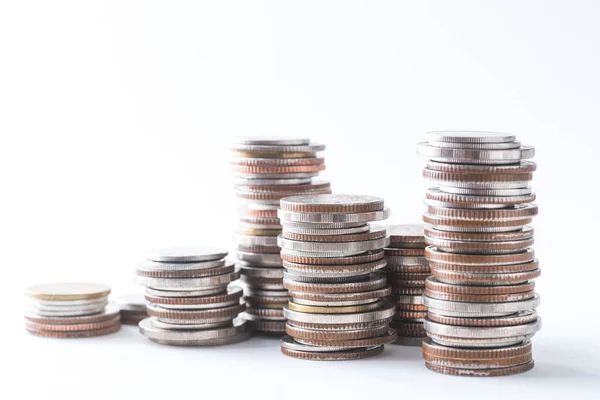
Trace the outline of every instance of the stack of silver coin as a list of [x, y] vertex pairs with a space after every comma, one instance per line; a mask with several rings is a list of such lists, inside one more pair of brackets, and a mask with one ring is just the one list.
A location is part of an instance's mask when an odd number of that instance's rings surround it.
[[386, 266], [383, 249], [390, 243], [385, 228], [368, 225], [372, 221], [379, 221], [389, 217], [389, 209], [385, 207], [383, 199], [370, 196], [340, 195], [317, 195], [313, 196], [295, 196], [282, 199], [278, 213], [283, 229], [278, 241], [285, 270], [283, 283], [291, 298], [284, 310], [287, 336], [282, 339], [282, 353], [296, 358], [316, 360], [343, 360], [364, 358], [376, 355], [383, 351], [383, 345], [396, 340], [396, 332], [388, 326], [395, 312], [395, 306], [385, 298], [391, 294], [391, 287], [386, 285], [386, 276], [380, 270]]
[[253, 137], [238, 139], [232, 148], [234, 157], [231, 162], [235, 175], [235, 194], [243, 203], [239, 208], [239, 223], [234, 238], [237, 246], [236, 257], [236, 264], [241, 270], [247, 311], [245, 315], [255, 331], [274, 334], [281, 336], [285, 331], [285, 320], [282, 309], [289, 299], [287, 291], [282, 285], [283, 273], [282, 262], [277, 244], [277, 237], [281, 232], [281, 227], [277, 212], [280, 198], [305, 194], [324, 194], [331, 193], [329, 182], [313, 178], [325, 168], [324, 159], [316, 156], [317, 152], [324, 150], [324, 146], [311, 143], [308, 139], [289, 138]]
[[163, 344], [186, 346], [210, 346], [236, 343], [247, 339], [250, 333], [244, 318], [239, 314], [245, 311], [241, 288], [230, 284], [238, 279], [240, 275], [232, 262], [226, 260], [227, 250], [210, 247], [180, 247], [152, 251], [148, 253], [146, 260], [136, 268], [136, 282], [146, 287], [145, 296], [149, 318], [143, 319], [139, 324], [140, 332], [152, 341]]
[[398, 337], [395, 343], [403, 345], [421, 346], [423, 339], [426, 335], [423, 325], [427, 309], [423, 302], [422, 295], [425, 288], [425, 279], [431, 275], [427, 260], [424, 253], [426, 245], [424, 235], [424, 228], [422, 224], [410, 225], [395, 225], [387, 226], [387, 231], [390, 238], [390, 245], [384, 249], [387, 265], [386, 269], [388, 281], [392, 286], [392, 293], [391, 300], [396, 304], [396, 313], [391, 325], [397, 333]]
[[28, 332], [38, 336], [60, 338], [77, 338], [99, 336], [108, 334], [118, 331], [121, 325], [119, 311], [116, 307], [107, 306], [110, 287], [101, 284], [89, 283], [54, 283], [37, 285], [29, 287], [26, 292], [27, 302], [27, 310], [25, 316], [25, 327]]
[[532, 248], [534, 230], [528, 225], [537, 213], [537, 206], [531, 203], [536, 199], [529, 185], [536, 167], [535, 163], [524, 160], [534, 156], [534, 148], [520, 144], [513, 135], [483, 132], [432, 132], [427, 134], [427, 142], [419, 144], [418, 153], [430, 158], [423, 172], [424, 177], [440, 185], [427, 190], [425, 202], [428, 210], [423, 217], [426, 223], [425, 238], [428, 246], [425, 251], [433, 276], [427, 279], [423, 299], [428, 311], [424, 326], [429, 338], [422, 343], [426, 367], [437, 372], [465, 376], [494, 376], [515, 374], [530, 370], [534, 365], [530, 340], [542, 325], [535, 309], [539, 304], [539, 296], [535, 293], [533, 279], [539, 276], [540, 270]]

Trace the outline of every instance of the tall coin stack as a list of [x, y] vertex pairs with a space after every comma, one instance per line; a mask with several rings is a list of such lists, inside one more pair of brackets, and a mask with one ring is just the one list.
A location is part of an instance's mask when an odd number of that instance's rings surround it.
[[77, 283], [67, 282], [36, 285], [28, 288], [26, 294], [28, 303], [25, 318], [25, 325], [28, 332], [38, 336], [60, 338], [75, 338], [99, 336], [108, 334], [118, 331], [121, 325], [119, 311], [116, 307], [107, 306], [111, 288], [105, 285], [92, 283]]
[[247, 308], [245, 315], [255, 331], [282, 335], [285, 331], [285, 320], [282, 309], [289, 299], [288, 293], [283, 286], [283, 269], [276, 238], [281, 232], [281, 227], [277, 212], [280, 198], [305, 194], [324, 194], [331, 193], [329, 181], [314, 179], [320, 171], [325, 170], [324, 159], [316, 156], [317, 152], [324, 150], [324, 146], [311, 143], [308, 139], [255, 137], [238, 139], [233, 146], [233, 158], [231, 163], [236, 176], [235, 185], [235, 193], [243, 202], [239, 212], [239, 224], [235, 234], [237, 266], [241, 269], [241, 276]]
[[292, 357], [315, 360], [343, 360], [364, 358], [380, 354], [383, 350], [383, 345], [396, 340], [396, 332], [388, 326], [395, 312], [395, 305], [384, 299], [391, 294], [391, 287], [386, 285], [386, 276], [380, 270], [386, 266], [383, 249], [390, 243], [384, 228], [368, 225], [372, 221], [379, 221], [389, 217], [389, 209], [384, 207], [383, 199], [369, 196], [339, 195], [290, 196], [281, 200], [278, 214], [284, 228], [278, 241], [285, 270], [283, 284], [289, 291], [291, 299], [284, 309], [284, 315], [288, 320], [285, 327], [288, 335], [282, 339], [282, 353]]
[[536, 168], [535, 162], [523, 161], [534, 156], [534, 147], [521, 145], [513, 135], [482, 132], [432, 132], [427, 134], [428, 142], [419, 144], [418, 153], [430, 158], [423, 172], [424, 178], [438, 183], [439, 187], [430, 188], [426, 194], [427, 211], [422, 218], [426, 223], [425, 236], [428, 246], [425, 251], [433, 276], [427, 279], [423, 300], [429, 310], [424, 325], [428, 337], [422, 345], [427, 368], [440, 373], [467, 376], [495, 376], [516, 374], [530, 370], [534, 364], [530, 339], [542, 326], [535, 309], [539, 304], [539, 296], [535, 293], [533, 279], [541, 274], [533, 249], [533, 229], [528, 225], [537, 213], [537, 206], [531, 204], [536, 198], [528, 185]]
[[225, 260], [227, 250], [209, 247], [178, 247], [151, 251], [145, 260], [136, 268], [136, 282], [146, 287], [145, 296], [149, 318], [143, 319], [139, 324], [140, 332], [152, 341], [162, 344], [186, 346], [209, 346], [236, 343], [247, 339], [249, 335], [246, 322], [240, 314], [245, 310], [241, 288], [230, 284], [239, 278], [239, 271], [235, 271], [233, 263]]
[[391, 325], [397, 333], [398, 337], [395, 343], [403, 345], [421, 346], [423, 339], [426, 335], [423, 325], [427, 309], [423, 302], [422, 294], [425, 288], [425, 279], [431, 275], [427, 260], [424, 253], [426, 245], [424, 235], [424, 228], [422, 224], [410, 225], [394, 225], [386, 227], [391, 243], [384, 250], [387, 265], [386, 269], [388, 281], [392, 286], [392, 295], [391, 300], [396, 304], [396, 313]]

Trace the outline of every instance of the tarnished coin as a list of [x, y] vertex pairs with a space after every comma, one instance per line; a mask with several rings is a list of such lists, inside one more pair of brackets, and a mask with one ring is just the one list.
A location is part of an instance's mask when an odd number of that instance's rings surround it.
[[101, 284], [91, 283], [69, 282], [62, 283], [52, 283], [30, 286], [26, 291], [26, 295], [33, 298], [41, 300], [58, 301], [87, 300], [100, 298], [108, 296], [111, 290], [109, 286]]
[[425, 138], [430, 141], [435, 141], [453, 143], [463, 143], [467, 144], [478, 143], [510, 143], [515, 141], [516, 139], [515, 135], [497, 132], [475, 131], [433, 131], [425, 133]]
[[294, 340], [299, 343], [311, 346], [326, 346], [324, 347], [336, 346], [353, 348], [357, 348], [383, 345], [393, 343], [397, 337], [396, 331], [388, 327], [388, 331], [382, 335], [365, 338], [351, 339], [334, 339], [326, 340], [314, 338], [303, 338], [295, 337]]
[[516, 357], [528, 354], [532, 352], [532, 346], [529, 340], [513, 346], [502, 348], [478, 349], [454, 348], [437, 344], [429, 338], [423, 339], [423, 353], [433, 356], [442, 358], [460, 360], [484, 360], [503, 359]]
[[223, 258], [228, 254], [227, 250], [215, 247], [197, 246], [183, 246], [179, 247], [152, 250], [147, 254], [146, 258], [151, 261], [173, 263], [178, 263], [197, 262], [218, 260]]
[[378, 211], [383, 210], [384, 202], [382, 198], [372, 196], [328, 194], [329, 195], [301, 196], [288, 197], [281, 200], [280, 205], [281, 209], [285, 211], [305, 213], [360, 213]]

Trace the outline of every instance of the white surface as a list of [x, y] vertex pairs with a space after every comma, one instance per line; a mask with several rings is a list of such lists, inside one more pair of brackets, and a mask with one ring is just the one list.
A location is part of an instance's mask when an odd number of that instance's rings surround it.
[[[159, 2], [143, 1], [47, 2], [9, 1], [0, 3], [0, 87], [1, 255], [4, 272], [2, 353], [4, 371], [0, 397], [90, 398], [159, 398], [171, 394], [189, 398], [213, 394], [228, 398], [367, 398], [428, 396], [430, 392], [462, 398], [598, 398], [600, 382], [599, 326], [595, 283], [600, 277], [595, 251], [599, 218], [596, 210], [599, 136], [600, 3], [592, 1], [441, 1], [419, 2], [373, 1], [270, 1]], [[390, 347], [382, 357], [360, 362], [309, 363], [280, 356], [276, 340], [254, 339], [242, 345], [210, 349], [179, 349], [152, 345], [129, 328], [104, 339], [61, 341], [28, 337], [22, 329], [22, 293], [29, 284], [59, 280], [86, 280], [110, 283], [118, 292], [131, 286], [132, 269], [149, 248], [185, 244], [230, 246], [236, 206], [231, 185], [227, 145], [233, 136], [260, 134], [305, 135], [326, 144], [327, 173], [335, 192], [381, 195], [392, 209], [394, 222], [419, 222], [425, 186], [415, 148], [424, 131], [441, 129], [484, 129], [516, 133], [519, 141], [536, 146], [538, 167], [533, 183], [541, 213], [535, 220], [536, 250], [544, 272], [537, 285], [542, 301], [543, 330], [534, 338], [535, 370], [524, 375], [498, 379], [460, 379], [427, 372], [415, 348]]]

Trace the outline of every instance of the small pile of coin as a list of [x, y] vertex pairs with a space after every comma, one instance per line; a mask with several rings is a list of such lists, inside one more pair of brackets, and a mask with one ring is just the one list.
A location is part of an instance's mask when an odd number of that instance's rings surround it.
[[424, 326], [428, 337], [422, 345], [427, 368], [440, 373], [467, 376], [495, 376], [516, 374], [530, 370], [534, 365], [530, 339], [542, 326], [535, 309], [539, 304], [539, 296], [535, 293], [533, 279], [541, 274], [533, 249], [533, 229], [528, 225], [537, 213], [534, 194], [529, 186], [536, 164], [525, 160], [534, 156], [534, 148], [520, 144], [513, 135], [482, 132], [432, 132], [427, 134], [428, 142], [419, 144], [419, 154], [427, 156], [429, 160], [423, 172], [424, 177], [439, 184], [426, 192], [425, 237], [428, 246], [425, 251], [433, 276], [426, 279], [423, 300], [428, 310]]
[[114, 307], [107, 307], [110, 287], [101, 284], [87, 283], [53, 283], [31, 286], [26, 290], [27, 308], [25, 316], [25, 326], [27, 331], [38, 336], [60, 338], [77, 338], [99, 336], [108, 334], [118, 331], [121, 325], [119, 311]]
[[372, 221], [379, 221], [389, 217], [389, 209], [384, 206], [383, 199], [370, 196], [338, 195], [290, 196], [281, 200], [278, 215], [284, 228], [278, 240], [285, 269], [283, 283], [291, 298], [284, 310], [284, 315], [288, 320], [285, 327], [287, 334], [282, 340], [282, 353], [292, 357], [315, 360], [343, 360], [364, 358], [380, 354], [383, 350], [383, 345], [396, 340], [396, 332], [388, 326], [395, 312], [395, 306], [384, 298], [391, 294], [391, 287], [386, 286], [385, 274], [379, 271], [386, 266], [383, 249], [390, 243], [385, 228], [368, 225]]
[[427, 260], [424, 251], [426, 246], [423, 225], [419, 224], [393, 225], [387, 227], [387, 232], [390, 238], [390, 245], [384, 249], [387, 265], [386, 269], [388, 281], [392, 286], [392, 293], [391, 300], [396, 304], [396, 313], [391, 324], [398, 336], [396, 344], [415, 346], [421, 346], [423, 338], [427, 336], [422, 325], [427, 313], [427, 309], [423, 302], [422, 295], [425, 289], [425, 279], [431, 275]]
[[239, 278], [240, 274], [236, 271], [233, 263], [226, 260], [227, 250], [209, 247], [180, 247], [150, 251], [145, 261], [136, 268], [136, 282], [146, 287], [145, 296], [149, 317], [139, 322], [140, 332], [152, 341], [162, 344], [186, 346], [210, 346], [236, 343], [247, 339], [249, 335], [246, 322], [240, 314], [245, 311], [245, 305], [242, 299], [242, 289], [230, 284]]
[[316, 156], [317, 152], [324, 150], [324, 146], [311, 143], [308, 139], [296, 138], [283, 138], [254, 137], [238, 139], [232, 148], [234, 157], [231, 162], [235, 175], [235, 194], [244, 202], [239, 210], [239, 223], [234, 237], [237, 247], [236, 264], [241, 270], [241, 277], [247, 309], [245, 315], [255, 331], [281, 335], [285, 332], [285, 320], [282, 309], [290, 298], [282, 283], [283, 275], [282, 262], [277, 244], [277, 237], [281, 232], [281, 227], [277, 212], [280, 199], [290, 196], [308, 194], [324, 194], [331, 193], [330, 185], [327, 181], [312, 179], [325, 169], [324, 159]]

